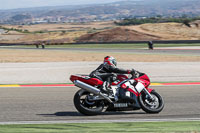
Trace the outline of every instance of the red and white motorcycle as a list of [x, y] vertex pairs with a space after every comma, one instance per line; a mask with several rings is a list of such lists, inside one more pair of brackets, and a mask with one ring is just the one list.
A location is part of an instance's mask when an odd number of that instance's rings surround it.
[[104, 93], [106, 92], [102, 89], [103, 81], [100, 80], [96, 78], [92, 78], [87, 75], [71, 75], [70, 79], [77, 87], [81, 88], [74, 96], [74, 104], [77, 110], [81, 113], [85, 115], [97, 115], [102, 113], [105, 108], [105, 111], [127, 111], [143, 109], [146, 113], [159, 113], [164, 107], [164, 103], [163, 99], [155, 90], [151, 89], [148, 88], [150, 84], [150, 80], [148, 76], [146, 74], [136, 71], [134, 75], [133, 73], [131, 78], [127, 78], [129, 77], [125, 75], [117, 75], [117, 79], [111, 84], [110, 88], [110, 93]]

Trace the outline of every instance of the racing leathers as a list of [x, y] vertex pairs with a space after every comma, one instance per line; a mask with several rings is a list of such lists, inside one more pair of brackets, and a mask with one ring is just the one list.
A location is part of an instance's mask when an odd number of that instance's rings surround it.
[[106, 63], [101, 64], [98, 68], [90, 73], [90, 77], [98, 78], [99, 79], [103, 81], [104, 81], [104, 83], [103, 87], [107, 89], [108, 89], [108, 87], [111, 83], [112, 82], [117, 79], [115, 78], [117, 77], [116, 73], [121, 74], [128, 74], [132, 73], [133, 70], [127, 70], [119, 68], [117, 68], [117, 67], [113, 65], [109, 65], [109, 64], [105, 62]]
[[119, 68], [118, 68], [113, 65], [109, 65], [108, 63], [104, 63], [102, 64], [95, 70], [90, 73], [90, 77], [94, 77], [99, 79], [103, 81], [107, 81], [109, 77], [114, 76], [115, 76], [117, 75], [113, 73], [124, 74], [130, 74], [131, 72], [131, 70], [126, 70]]

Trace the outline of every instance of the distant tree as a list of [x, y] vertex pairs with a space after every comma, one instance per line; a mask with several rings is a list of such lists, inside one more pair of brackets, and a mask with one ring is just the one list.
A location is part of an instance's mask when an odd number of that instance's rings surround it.
[[67, 32], [63, 30], [62, 29], [62, 34], [65, 34]]
[[183, 13], [182, 18], [188, 18], [188, 17], [185, 13], [184, 15]]
[[154, 17], [146, 18], [142, 18], [138, 19], [140, 18], [125, 19], [119, 22], [115, 22], [117, 21], [113, 22], [117, 25], [123, 26], [126, 25], [137, 25], [147, 23], [160, 23], [171, 22], [182, 23], [187, 26], [190, 27], [191, 27], [190, 22], [197, 20], [200, 20], [200, 17], [190, 18], [182, 18], [185, 16], [178, 18], [168, 17], [170, 18], [162, 18]]
[[162, 15], [158, 15], [155, 17], [159, 18], [162, 18]]
[[190, 23], [188, 22], [191, 22], [187, 19], [183, 21], [183, 24], [189, 27], [191, 27]]
[[22, 32], [27, 33], [28, 33], [30, 32], [26, 29]]
[[194, 26], [199, 27], [199, 24], [197, 23], [194, 24], [196, 25]]

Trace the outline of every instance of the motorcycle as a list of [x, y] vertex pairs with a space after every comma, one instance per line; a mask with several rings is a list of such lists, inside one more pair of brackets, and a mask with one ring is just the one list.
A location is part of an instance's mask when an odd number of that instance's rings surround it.
[[109, 88], [111, 88], [106, 93], [102, 86], [104, 82], [101, 80], [97, 78], [93, 78], [88, 76], [89, 75], [71, 75], [70, 79], [74, 84], [76, 86], [82, 89], [78, 90], [80, 91], [77, 91], [74, 97], [73, 101], [76, 108], [79, 112], [85, 115], [98, 115], [102, 113], [104, 111], [128, 111], [137, 110], [141, 109], [147, 113], [159, 113], [164, 107], [164, 101], [163, 99], [155, 90], [148, 88], [150, 84], [150, 80], [148, 76], [144, 73], [139, 72], [135, 70], [135, 73], [131, 75], [130, 79], [127, 75], [118, 74], [116, 78], [111, 84]]

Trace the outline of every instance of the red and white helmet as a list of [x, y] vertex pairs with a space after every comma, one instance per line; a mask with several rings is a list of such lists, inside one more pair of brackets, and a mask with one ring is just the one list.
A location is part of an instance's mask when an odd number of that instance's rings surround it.
[[116, 68], [117, 64], [116, 59], [114, 57], [110, 56], [106, 56], [104, 59], [104, 63], [107, 63], [108, 65], [115, 66]]

